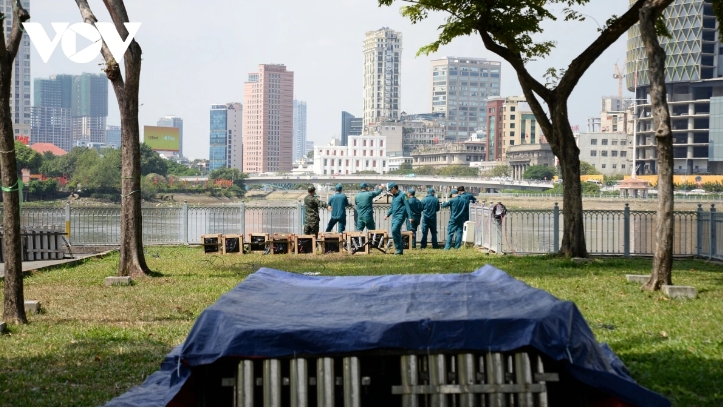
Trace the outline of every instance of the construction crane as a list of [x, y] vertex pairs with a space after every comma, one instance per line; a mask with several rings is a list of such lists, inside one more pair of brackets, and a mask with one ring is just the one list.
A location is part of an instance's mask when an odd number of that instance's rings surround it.
[[618, 85], [618, 99], [622, 101], [623, 93], [623, 82], [624, 76], [618, 66], [617, 61], [614, 65], [615, 71], [616, 72], [612, 75], [614, 79], [618, 79], [619, 84]]

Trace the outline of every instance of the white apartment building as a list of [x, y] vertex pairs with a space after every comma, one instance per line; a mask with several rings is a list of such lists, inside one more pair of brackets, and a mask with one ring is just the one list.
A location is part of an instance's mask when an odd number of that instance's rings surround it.
[[446, 118], [442, 121], [446, 128], [446, 138], [451, 141], [461, 141], [466, 140], [476, 134], [478, 130], [486, 130], [487, 110], [487, 99], [491, 97], [500, 95], [501, 63], [497, 61], [489, 61], [483, 58], [457, 57], [447, 57], [431, 61], [431, 112], [436, 113], [440, 112], [445, 114]]
[[235, 102], [227, 105], [227, 132], [228, 134], [226, 158], [227, 156], [227, 167], [243, 170], [243, 104]]
[[628, 153], [632, 143], [632, 137], [624, 133], [583, 133], [577, 138], [580, 151], [580, 160], [587, 162], [594, 166], [602, 175], [609, 175], [628, 174], [631, 172], [630, 165], [630, 159]]
[[588, 118], [588, 133], [583, 133], [576, 136], [577, 143], [580, 150], [580, 160], [590, 163], [604, 175], [630, 174], [632, 170], [633, 124], [634, 119], [632, 113], [632, 100], [619, 98], [614, 96], [607, 96], [602, 98], [600, 117]]
[[388, 170], [388, 165], [386, 136], [376, 135], [363, 135], [361, 136], [348, 136], [348, 146], [329, 145], [321, 147], [317, 146], [314, 150], [314, 173], [318, 175], [343, 175], [352, 174], [363, 171], [374, 171], [379, 174], [385, 174]]
[[378, 30], [366, 32], [363, 48], [364, 60], [364, 81], [363, 85], [364, 105], [363, 126], [387, 120], [399, 120], [401, 59], [402, 49], [402, 33], [384, 27]]

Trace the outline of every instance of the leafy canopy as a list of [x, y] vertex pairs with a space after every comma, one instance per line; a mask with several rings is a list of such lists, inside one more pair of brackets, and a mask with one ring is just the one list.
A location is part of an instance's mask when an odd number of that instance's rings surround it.
[[144, 143], [140, 143], [140, 153], [141, 175], [143, 176], [153, 173], [160, 174], [165, 176], [167, 173], [167, 161], [161, 157], [158, 153], [152, 150], [151, 147]]
[[[437, 52], [440, 46], [450, 43], [454, 38], [478, 33], [483, 28], [498, 43], [521, 55], [525, 61], [546, 57], [556, 45], [554, 41], [533, 42], [532, 35], [544, 32], [540, 25], [546, 20], [554, 21], [558, 18], [549, 11], [550, 6], [560, 4], [565, 6], [562, 12], [565, 21], [573, 20], [584, 21], [586, 17], [570, 7], [586, 5], [591, 0], [404, 0], [411, 5], [402, 6], [401, 13], [415, 24], [427, 18], [429, 11], [447, 11], [449, 15], [444, 24], [440, 26], [441, 32], [437, 40], [419, 49], [417, 55]], [[378, 0], [380, 6], [391, 6], [395, 0]]]
[[42, 155], [37, 152], [29, 147], [18, 141], [13, 142], [15, 146], [17, 166], [18, 172], [25, 168], [29, 169], [33, 173], [37, 172], [42, 163]]
[[545, 166], [543, 165], [534, 165], [528, 167], [524, 172], [523, 177], [524, 179], [539, 180], [551, 180], [555, 173], [556, 172], [554, 167]]

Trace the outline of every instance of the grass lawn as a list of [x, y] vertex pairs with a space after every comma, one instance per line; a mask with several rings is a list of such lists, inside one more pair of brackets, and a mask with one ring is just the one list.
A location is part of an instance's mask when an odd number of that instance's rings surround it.
[[489, 263], [534, 286], [548, 291], [559, 298], [575, 301], [600, 341], [608, 342], [625, 363], [639, 383], [670, 398], [674, 405], [719, 406], [723, 404], [723, 266], [693, 260], [675, 261], [674, 282], [681, 285], [694, 285], [700, 297], [693, 301], [669, 300], [659, 293], [640, 292], [639, 285], [625, 283], [624, 274], [647, 274], [652, 261], [643, 259], [598, 259], [590, 263], [578, 264], [568, 260], [546, 257], [487, 256], [471, 249], [447, 252], [428, 249], [407, 252], [403, 258], [380, 255], [320, 256], [253, 255], [217, 257], [204, 256], [199, 248], [147, 248], [147, 261], [157, 276], [140, 279], [132, 287], [104, 287], [103, 278], [114, 274], [119, 257], [117, 253], [73, 267], [29, 274], [25, 281], [25, 299], [41, 301], [43, 314], [29, 316], [30, 325], [10, 327], [10, 333], [0, 337], [0, 405], [72, 405], [97, 406], [139, 384], [152, 372], [158, 369], [164, 355], [182, 342], [200, 312], [261, 266], [296, 272], [317, 271], [325, 275], [364, 275], [469, 272]]

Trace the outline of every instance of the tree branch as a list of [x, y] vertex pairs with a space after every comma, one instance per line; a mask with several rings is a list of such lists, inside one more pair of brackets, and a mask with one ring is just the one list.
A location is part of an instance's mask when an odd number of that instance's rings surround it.
[[[572, 61], [556, 88], [559, 98], [567, 98], [571, 93], [585, 72], [600, 55], [625, 32], [639, 20], [639, 13], [640, 9], [646, 0], [637, 0], [629, 9], [628, 11], [603, 30], [596, 40], [591, 44], [577, 57]], [[674, 0], [658, 0], [656, 6], [661, 12]]]
[[[122, 90], [125, 86], [122, 75], [120, 73], [120, 69], [118, 64], [113, 57], [104, 40], [102, 40], [101, 53], [106, 63], [105, 73], [109, 79], [113, 84], [113, 86]], [[95, 27], [97, 20], [88, 4], [87, 0], [75, 0], [84, 22], [92, 25]]]
[[524, 78], [529, 87], [544, 100], [547, 101], [553, 97], [553, 92], [531, 76], [525, 67], [521, 54], [513, 52], [508, 48], [496, 43], [488, 33], [482, 29], [478, 28], [478, 31], [486, 48], [498, 55], [510, 63], [517, 73], [521, 80]]
[[522, 90], [528, 104], [529, 104], [532, 111], [538, 124], [542, 129], [547, 138], [554, 140], [554, 134], [552, 124], [549, 118], [527, 82], [527, 79], [518, 74], [518, 78], [521, 84]]
[[[30, 19], [30, 14], [23, 7], [20, 0], [15, 0], [13, 3], [13, 11], [14, 15], [11, 32], [8, 41], [6, 50], [7, 54], [3, 57], [13, 60], [17, 54], [22, 38], [22, 31], [21, 24]], [[5, 46], [1, 47], [5, 49]]]

